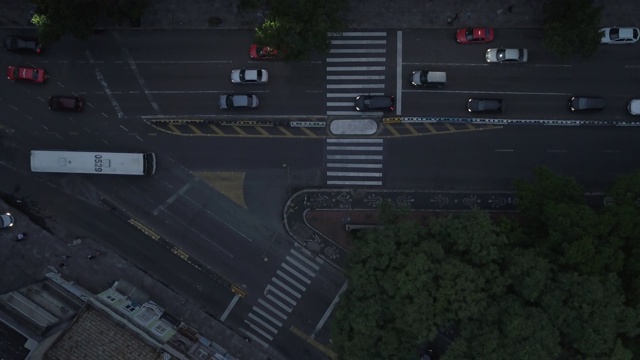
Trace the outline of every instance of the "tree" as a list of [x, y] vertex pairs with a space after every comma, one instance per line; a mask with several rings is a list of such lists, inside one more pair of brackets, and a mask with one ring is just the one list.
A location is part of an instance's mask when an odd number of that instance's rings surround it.
[[270, 0], [270, 10], [264, 23], [256, 29], [255, 40], [258, 44], [272, 47], [284, 52], [289, 59], [299, 59], [307, 57], [311, 52], [327, 52], [329, 45], [327, 34], [341, 31], [343, 24], [342, 16], [347, 6], [347, 0]]
[[551, 51], [563, 57], [570, 55], [579, 55], [583, 57], [588, 57], [594, 54], [597, 50], [602, 35], [599, 31], [601, 20], [602, 6], [593, 6], [593, 0], [548, 0], [543, 7], [545, 17], [544, 24], [544, 34], [543, 45]]

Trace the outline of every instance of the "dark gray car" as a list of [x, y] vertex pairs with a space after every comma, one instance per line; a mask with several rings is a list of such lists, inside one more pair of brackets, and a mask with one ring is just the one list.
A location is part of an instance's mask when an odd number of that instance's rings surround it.
[[221, 109], [234, 109], [253, 108], [257, 108], [259, 104], [258, 98], [256, 95], [246, 94], [227, 94], [225, 95], [220, 95], [218, 104]]
[[501, 112], [503, 109], [503, 103], [502, 99], [490, 99], [476, 98], [472, 98], [468, 100], [468, 112]]
[[598, 111], [604, 109], [606, 103], [604, 99], [600, 97], [591, 97], [579, 96], [575, 96], [570, 99], [569, 103], [569, 107], [571, 111]]

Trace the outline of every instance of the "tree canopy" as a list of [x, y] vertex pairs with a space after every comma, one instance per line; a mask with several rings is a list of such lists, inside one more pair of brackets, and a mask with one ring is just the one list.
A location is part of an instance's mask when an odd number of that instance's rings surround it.
[[97, 21], [103, 14], [121, 24], [124, 20], [134, 21], [140, 17], [148, 4], [149, 0], [68, 0], [60, 1], [38, 0], [30, 0], [38, 7], [31, 21], [38, 27], [40, 40], [44, 43], [53, 43], [65, 35], [71, 35], [77, 38], [87, 40], [94, 32]]
[[313, 52], [324, 53], [329, 47], [328, 33], [336, 33], [341, 31], [343, 27], [343, 14], [348, 5], [346, 0], [269, 0], [270, 9], [263, 24], [256, 29], [255, 40], [259, 45], [268, 46], [283, 51], [288, 59], [298, 59], [305, 58]]
[[585, 204], [583, 189], [571, 179], [559, 176], [545, 169], [538, 169], [533, 180], [518, 182], [519, 215], [498, 218], [479, 211], [434, 218], [426, 226], [397, 217], [383, 227], [363, 232], [355, 239], [347, 270], [349, 285], [339, 302], [332, 325], [334, 347], [341, 359], [417, 359], [425, 344], [432, 343], [442, 329], [457, 329], [442, 359], [631, 359], [640, 328], [640, 264], [640, 172], [621, 178], [611, 190], [612, 205], [602, 209], [592, 209]]
[[599, 31], [601, 19], [602, 6], [597, 7], [593, 5], [593, 0], [547, 0], [543, 6], [545, 19], [544, 20], [544, 34], [543, 45], [554, 53], [563, 57], [571, 55], [578, 55], [584, 57], [588, 57], [592, 55], [596, 52], [602, 36]]

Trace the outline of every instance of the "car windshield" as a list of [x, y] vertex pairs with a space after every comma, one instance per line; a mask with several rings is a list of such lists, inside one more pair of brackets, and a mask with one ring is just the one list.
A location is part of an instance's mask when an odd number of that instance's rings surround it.
[[19, 77], [19, 70], [17, 67], [13, 69], [13, 78], [15, 79]]
[[473, 28], [467, 28], [465, 34], [467, 40], [473, 40]]
[[232, 96], [227, 96], [226, 99], [226, 106], [227, 108], [231, 108], [234, 107], [233, 98]]
[[243, 69], [239, 71], [239, 77], [240, 81], [244, 81], [245, 79], [245, 70]]
[[497, 59], [502, 60], [506, 59], [505, 58], [506, 53], [506, 49], [498, 49], [496, 53], [497, 57]]
[[37, 80], [38, 79], [39, 71], [36, 69], [32, 69], [32, 78], [33, 80]]
[[619, 39], [620, 29], [618, 28], [611, 28], [609, 34], [610, 38], [613, 40]]

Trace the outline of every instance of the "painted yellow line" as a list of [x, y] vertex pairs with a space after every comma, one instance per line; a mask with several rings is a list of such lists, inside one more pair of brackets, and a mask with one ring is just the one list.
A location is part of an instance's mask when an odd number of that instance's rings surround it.
[[202, 135], [203, 133], [195, 126], [191, 124], [188, 125], [188, 126], [194, 133], [198, 135]]
[[271, 137], [271, 135], [265, 130], [261, 127], [259, 126], [254, 127], [263, 135], [267, 137]]
[[466, 124], [467, 128], [471, 130], [471, 129], [475, 129], [475, 127], [471, 124], [468, 123]]
[[209, 124], [209, 127], [213, 130], [219, 135], [225, 135], [224, 132], [223, 132], [216, 126], [212, 124]]
[[235, 285], [232, 285], [231, 288], [232, 292], [236, 294], [242, 298], [244, 298], [245, 297], [247, 293], [242, 289]]
[[139, 222], [134, 219], [129, 219], [129, 221], [128, 222], [136, 227], [148, 236], [155, 240], [159, 240], [160, 236]]
[[305, 333], [298, 329], [293, 326], [290, 329], [293, 333], [306, 341], [310, 344], [329, 356], [333, 359], [337, 359], [337, 354], [322, 344], [306, 335]]
[[189, 255], [185, 252], [179, 248], [175, 247], [171, 250], [171, 251], [178, 256], [183, 259], [186, 260], [189, 258]]
[[437, 131], [431, 126], [432, 125], [428, 123], [424, 123], [425, 127], [432, 133], [437, 133]]
[[406, 128], [410, 130], [410, 132], [414, 134], [415, 135], [419, 135], [419, 134], [411, 124], [407, 123], [404, 124]]
[[447, 127], [449, 131], [454, 132], [456, 131], [456, 129], [448, 123], [444, 123], [446, 127]]
[[301, 129], [307, 134], [311, 137], [317, 137], [317, 135], [310, 131], [308, 128], [302, 127]]
[[239, 127], [234, 125], [234, 126], [231, 127], [242, 136], [247, 136], [247, 134]]
[[281, 131], [288, 137], [292, 137], [293, 135], [285, 128], [281, 126], [276, 127]]
[[393, 136], [400, 136], [400, 134], [394, 129], [392, 125], [388, 124], [384, 124], [387, 129], [392, 133], [395, 135]]
[[172, 132], [177, 134], [181, 134], [183, 133], [179, 131], [173, 124], [169, 123], [167, 126], [171, 131]]

